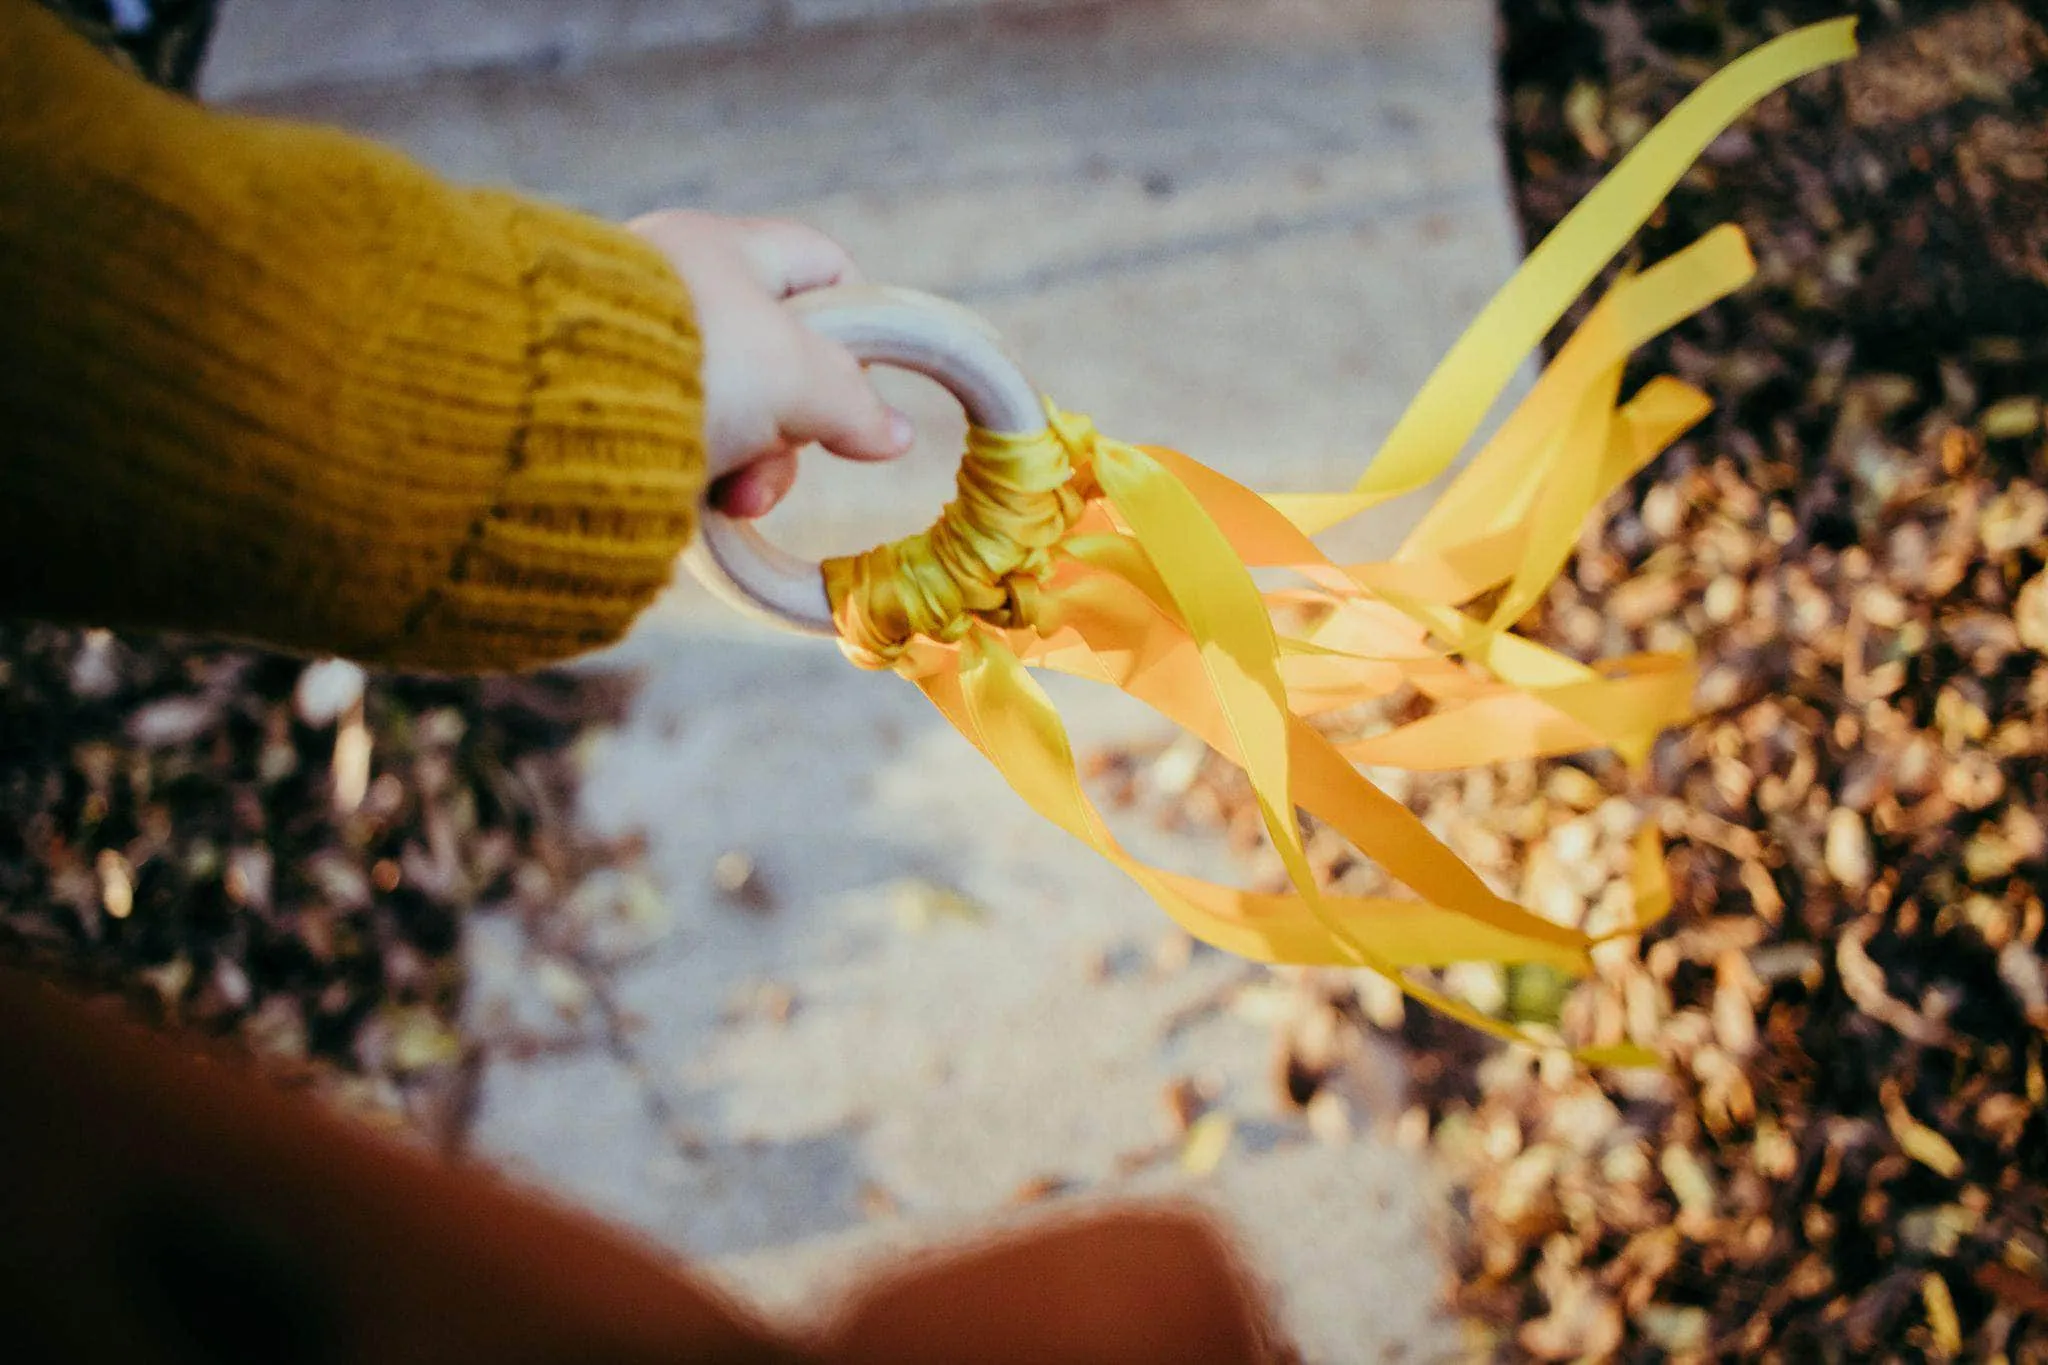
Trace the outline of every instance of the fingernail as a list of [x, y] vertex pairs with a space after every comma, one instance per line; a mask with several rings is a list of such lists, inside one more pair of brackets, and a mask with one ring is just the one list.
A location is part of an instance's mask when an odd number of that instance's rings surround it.
[[891, 409], [889, 424], [889, 436], [893, 448], [900, 452], [908, 449], [915, 440], [915, 428], [911, 419], [901, 412]]

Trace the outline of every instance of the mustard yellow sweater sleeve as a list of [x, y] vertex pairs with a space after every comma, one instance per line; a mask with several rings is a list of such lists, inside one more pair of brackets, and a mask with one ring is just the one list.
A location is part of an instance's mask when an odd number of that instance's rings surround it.
[[661, 257], [623, 230], [502, 193], [452, 188], [396, 154], [332, 132], [210, 112], [130, 77], [26, 0], [0, 0], [0, 616], [205, 633], [407, 667], [475, 672], [537, 664], [610, 642], [669, 580], [702, 484], [699, 346], [685, 290]]

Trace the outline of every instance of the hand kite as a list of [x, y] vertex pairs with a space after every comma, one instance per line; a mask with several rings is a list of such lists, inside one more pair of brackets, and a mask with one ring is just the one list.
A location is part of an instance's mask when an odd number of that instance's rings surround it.
[[[1452, 465], [1514, 373], [1715, 137], [1772, 90], [1855, 53], [1852, 19], [1797, 30], [1734, 62], [1681, 104], [1556, 228], [1454, 345], [1351, 490], [1262, 497], [1177, 451], [1117, 442], [1041, 398], [980, 320], [935, 298], [893, 290], [829, 290], [800, 300], [809, 322], [868, 362], [922, 371], [958, 396], [971, 423], [955, 499], [929, 530], [856, 556], [807, 565], [767, 545], [750, 526], [709, 513], [691, 567], [725, 597], [790, 629], [836, 638], [852, 662], [911, 680], [1035, 810], [1125, 871], [1195, 938], [1256, 961], [1373, 968], [1416, 998], [1489, 1033], [1526, 1041], [1518, 1031], [1408, 977], [1404, 970], [1467, 961], [1542, 963], [1582, 975], [1595, 939], [1498, 896], [1406, 808], [1371, 784], [1355, 765], [1437, 770], [1606, 748], [1639, 765], [1661, 731], [1691, 718], [1694, 671], [1687, 657], [1652, 654], [1587, 666], [1511, 632], [1563, 569], [1588, 513], [1710, 411], [1706, 395], [1669, 377], [1654, 378], [1621, 402], [1622, 369], [1633, 350], [1748, 282], [1755, 268], [1740, 230], [1724, 224], [1674, 256], [1615, 283], [1561, 348], [1528, 394], [1386, 563], [1333, 564], [1311, 538], [1376, 504], [1424, 487]], [[1245, 771], [1293, 890], [1257, 895], [1148, 866], [1121, 849], [1084, 791], [1061, 719], [1028, 670], [1036, 667], [1104, 682], [1144, 701]], [[1304, 847], [1298, 810], [1327, 823], [1416, 895], [1411, 899], [1336, 896], [1317, 886]], [[1328, 738], [1313, 719], [1409, 686], [1432, 703], [1429, 715], [1348, 744]], [[1654, 828], [1639, 844], [1636, 933], [1668, 908], [1670, 896]], [[1639, 1048], [1581, 1053], [1605, 1065], [1653, 1060]], [[1251, 570], [1289, 570], [1298, 586], [1262, 591]]]

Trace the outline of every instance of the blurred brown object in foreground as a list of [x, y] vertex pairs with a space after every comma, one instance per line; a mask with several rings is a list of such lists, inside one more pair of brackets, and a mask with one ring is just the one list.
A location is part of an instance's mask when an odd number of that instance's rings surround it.
[[153, 1035], [32, 977], [0, 969], [0, 1355], [19, 1362], [120, 1360], [136, 1365], [458, 1362], [887, 1362], [1117, 1362], [1121, 1365], [1267, 1365], [1287, 1358], [1221, 1238], [1198, 1216], [1167, 1210], [1118, 1211], [915, 1262], [853, 1294], [821, 1334], [779, 1333], [627, 1237], [470, 1167], [444, 1164], [280, 1092], [194, 1042]]

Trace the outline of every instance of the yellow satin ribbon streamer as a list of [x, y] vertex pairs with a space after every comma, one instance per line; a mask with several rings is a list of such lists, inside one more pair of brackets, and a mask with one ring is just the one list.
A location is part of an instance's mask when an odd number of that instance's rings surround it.
[[[1561, 571], [1590, 512], [1709, 411], [1706, 396], [1671, 378], [1655, 378], [1620, 402], [1623, 366], [1636, 348], [1749, 281], [1755, 269], [1740, 231], [1727, 226], [1608, 290], [1520, 403], [1385, 564], [1333, 564], [1310, 537], [1390, 497], [1422, 487], [1449, 468], [1523, 359], [1635, 232], [1706, 145], [1765, 94], [1855, 52], [1851, 19], [1794, 31], [1735, 62], [1688, 98], [1547, 238], [1447, 354], [1357, 483], [1347, 492], [1262, 497], [1179, 452], [1118, 442], [1048, 403], [1049, 427], [1033, 436], [971, 431], [955, 498], [929, 531], [823, 566], [843, 650], [861, 667], [893, 669], [912, 681], [1035, 810], [1125, 871], [1196, 938], [1259, 961], [1373, 968], [1421, 1001], [1500, 1037], [1536, 1040], [1407, 976], [1406, 970], [1474, 960], [1587, 970], [1594, 939], [1499, 896], [1408, 810], [1365, 779], [1358, 765], [1431, 771], [1606, 748], [1640, 764], [1659, 733], [1690, 718], [1694, 671], [1688, 657], [1656, 654], [1588, 666], [1512, 632]], [[1084, 791], [1064, 727], [1030, 667], [1092, 679], [1141, 699], [1245, 771], [1292, 891], [1255, 894], [1148, 866], [1123, 850]], [[1337, 896], [1317, 884], [1299, 812], [1323, 821], [1415, 894], [1414, 899]], [[1429, 715], [1370, 738], [1333, 739], [1310, 719], [1407, 689], [1432, 702]], [[1671, 904], [1656, 834], [1643, 831], [1633, 878], [1640, 931]], [[1650, 1061], [1640, 1048], [1585, 1050], [1601, 1066]], [[1302, 586], [1262, 591], [1250, 570], [1289, 570]]]

